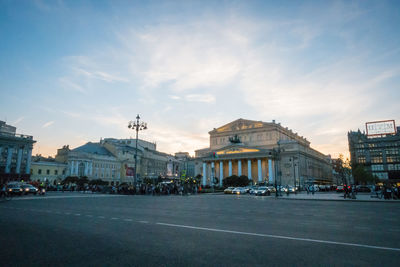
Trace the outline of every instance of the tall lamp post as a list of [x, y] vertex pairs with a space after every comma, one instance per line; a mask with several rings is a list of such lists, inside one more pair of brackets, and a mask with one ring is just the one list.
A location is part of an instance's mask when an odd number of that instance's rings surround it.
[[138, 132], [141, 130], [146, 130], [147, 128], [147, 123], [143, 122], [144, 121], [140, 122], [140, 118], [139, 113], [136, 118], [136, 121], [130, 121], [128, 125], [128, 128], [136, 131], [136, 140], [135, 159], [135, 171], [134, 186], [136, 186], [137, 180], [137, 158], [138, 140]]

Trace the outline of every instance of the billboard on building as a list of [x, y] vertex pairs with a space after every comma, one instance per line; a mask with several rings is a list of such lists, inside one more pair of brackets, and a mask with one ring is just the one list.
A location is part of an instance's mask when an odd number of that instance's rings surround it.
[[369, 122], [366, 123], [366, 130], [367, 136], [375, 136], [380, 135], [395, 134], [396, 132], [395, 120], [385, 120], [385, 121], [381, 121]]
[[125, 164], [126, 172], [126, 176], [133, 176], [131, 177], [135, 176], [135, 168], [133, 167], [129, 167], [126, 165]]

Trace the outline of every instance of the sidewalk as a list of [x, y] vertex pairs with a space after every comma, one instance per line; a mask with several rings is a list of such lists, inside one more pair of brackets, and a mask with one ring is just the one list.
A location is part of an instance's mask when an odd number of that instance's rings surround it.
[[[400, 200], [394, 200], [392, 199], [388, 200], [376, 198], [374, 193], [359, 193], [356, 195], [356, 199], [347, 199], [349, 198], [344, 199], [344, 193], [328, 192], [316, 192], [313, 196], [312, 193], [308, 194], [305, 192], [300, 192], [296, 194], [283, 194], [278, 198], [280, 199], [291, 200], [308, 200], [331, 201], [346, 201], [369, 202], [389, 202], [400, 203]], [[275, 194], [270, 195], [275, 197]]]

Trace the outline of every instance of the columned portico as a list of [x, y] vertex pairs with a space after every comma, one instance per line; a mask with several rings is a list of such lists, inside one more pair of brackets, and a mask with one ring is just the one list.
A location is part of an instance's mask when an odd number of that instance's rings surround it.
[[17, 157], [17, 161], [16, 172], [17, 174], [21, 174], [20, 173], [22, 158], [23, 148], [19, 148]]
[[5, 173], [10, 173], [11, 168], [11, 164], [13, 149], [13, 147], [8, 147], [8, 151], [7, 158], [6, 162]]
[[238, 176], [241, 176], [242, 174], [242, 169], [241, 160], [238, 160]]
[[203, 164], [203, 179], [202, 183], [204, 187], [206, 184], [206, 178], [207, 168], [207, 164], [205, 161]]
[[224, 179], [223, 174], [223, 161], [220, 161], [220, 166], [219, 164], [220, 168], [219, 166], [220, 170], [219, 168], [220, 173], [219, 180], [219, 186], [222, 187], [223, 183], [223, 177]]
[[229, 176], [232, 176], [232, 162], [233, 161], [229, 160]]
[[251, 165], [251, 161], [249, 158], [248, 163], [248, 179], [251, 180], [252, 180], [252, 170]]

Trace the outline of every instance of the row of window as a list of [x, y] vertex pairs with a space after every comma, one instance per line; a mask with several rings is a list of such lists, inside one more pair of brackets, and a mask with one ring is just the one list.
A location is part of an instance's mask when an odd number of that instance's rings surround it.
[[[42, 169], [38, 169], [38, 170], [37, 174], [41, 175], [42, 174], [44, 174], [44, 172], [42, 173]], [[46, 175], [51, 175], [50, 170], [51, 169], [46, 169], [48, 170], [44, 170], [46, 171]], [[54, 170], [53, 175], [58, 175], [58, 173], [59, 175], [58, 170]], [[62, 175], [65, 175], [66, 172], [65, 169], [62, 171]]]
[[[261, 134], [245, 135], [240, 135], [238, 136], [241, 141], [253, 141], [272, 140], [272, 133], [264, 133], [266, 134], [259, 133]], [[229, 137], [222, 137], [220, 138], [213, 138], [212, 140], [212, 144], [215, 145], [220, 144], [224, 144], [229, 142]], [[285, 136], [284, 135], [284, 139], [289, 139], [289, 137]]]

